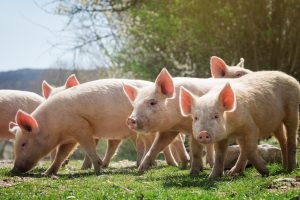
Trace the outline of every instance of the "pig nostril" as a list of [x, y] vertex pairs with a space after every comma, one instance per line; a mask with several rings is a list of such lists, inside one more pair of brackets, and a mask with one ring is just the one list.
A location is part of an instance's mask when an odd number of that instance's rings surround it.
[[206, 139], [209, 139], [209, 136], [206, 136]]
[[201, 139], [202, 139], [202, 136], [198, 137]]

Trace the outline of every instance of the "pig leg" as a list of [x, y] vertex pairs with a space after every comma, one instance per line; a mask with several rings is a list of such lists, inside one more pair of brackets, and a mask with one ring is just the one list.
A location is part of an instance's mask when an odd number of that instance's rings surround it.
[[212, 168], [214, 164], [214, 146], [213, 144], [210, 144], [205, 146], [206, 148], [206, 164], [207, 162], [210, 166]]
[[171, 151], [171, 147], [170, 149], [171, 144], [169, 145], [165, 148], [164, 147], [163, 153], [167, 164], [171, 166], [178, 166], [177, 162], [175, 160]]
[[[88, 131], [90, 128], [90, 126], [86, 124], [82, 123], [82, 130], [77, 132], [78, 133], [74, 133], [74, 136], [75, 138], [89, 157], [92, 161], [94, 168], [96, 174], [99, 174], [101, 169], [102, 161], [97, 153], [96, 149], [96, 145], [95, 141], [92, 136], [92, 130]], [[87, 126], [84, 126], [85, 125]]]
[[274, 130], [274, 135], [276, 139], [277, 139], [279, 143], [281, 148], [282, 160], [283, 166], [285, 170], [287, 170], [288, 162], [287, 158], [288, 160], [287, 143], [287, 139], [285, 133], [283, 124], [281, 124], [279, 128], [275, 131]]
[[107, 168], [109, 164], [111, 159], [115, 153], [120, 144], [122, 140], [108, 140], [108, 145], [105, 156], [103, 160], [102, 167]]
[[[247, 156], [244, 150], [245, 149], [240, 148], [240, 153], [238, 159], [236, 163], [227, 173], [227, 175], [231, 176], [235, 176], [242, 175], [243, 172], [247, 164], [248, 158], [247, 160]], [[245, 146], [245, 143], [244, 138], [237, 138], [237, 142], [239, 145], [240, 146]]]
[[75, 142], [71, 143], [70, 143], [59, 145], [55, 158], [51, 166], [47, 170], [44, 174], [44, 175], [48, 176], [52, 176], [56, 175], [59, 169], [64, 161], [73, 151], [77, 145], [77, 143]]
[[155, 159], [160, 152], [168, 145], [169, 145], [178, 134], [178, 132], [159, 132], [156, 137], [154, 142], [144, 158], [143, 159], [141, 164], [138, 169], [140, 171], [144, 171], [149, 169], [152, 163], [154, 163]]
[[191, 168], [190, 175], [198, 175], [200, 171], [204, 170], [203, 169], [203, 163], [202, 159], [203, 151], [203, 145], [199, 144], [194, 138], [191, 134], [190, 140], [191, 152]]
[[[92, 162], [90, 158], [85, 154], [84, 161], [81, 167], [82, 170], [90, 169], [92, 166]], [[95, 139], [95, 141], [96, 147], [99, 141], [99, 139]]]
[[50, 156], [50, 160], [53, 162], [55, 158], [57, 151], [58, 147], [55, 148], [55, 149], [51, 151]]
[[189, 155], [184, 145], [184, 136], [181, 134], [179, 134], [178, 139], [175, 139], [171, 144], [172, 150], [172, 154], [175, 150], [177, 156], [175, 156], [175, 159], [183, 169], [187, 168], [188, 164], [190, 160], [190, 159]]
[[136, 140], [136, 144], [135, 147], [136, 145], [137, 157], [137, 167], [139, 167], [143, 158], [146, 153], [144, 144], [144, 140], [143, 135], [139, 134], [138, 135]]
[[245, 152], [247, 156], [247, 158], [253, 165], [261, 175], [266, 176], [270, 175], [269, 174], [269, 172], [262, 157], [258, 154], [257, 147], [258, 133], [258, 129], [250, 131], [251, 130], [250, 128], [249, 132], [244, 132], [244, 139], [245, 141], [243, 145], [240, 144], [240, 150]]
[[[287, 171], [290, 172], [297, 167], [296, 159], [296, 155], [297, 137], [298, 121], [299, 116], [298, 115], [298, 110], [295, 112], [296, 109], [292, 110], [291, 109], [289, 113], [287, 116], [285, 120], [284, 118], [284, 124], [286, 128], [287, 134], [287, 147], [288, 159], [287, 164], [288, 162]], [[298, 108], [298, 104], [297, 107]]]
[[211, 174], [209, 175], [209, 179], [214, 179], [222, 176], [224, 169], [224, 163], [227, 151], [228, 143], [227, 139], [224, 139], [214, 144], [215, 156], [215, 158], [213, 168]]

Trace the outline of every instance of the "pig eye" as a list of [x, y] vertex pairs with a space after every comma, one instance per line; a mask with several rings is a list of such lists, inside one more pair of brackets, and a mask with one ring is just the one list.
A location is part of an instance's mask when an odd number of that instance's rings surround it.
[[236, 77], [241, 77], [243, 74], [243, 72], [237, 72], [236, 75]]
[[21, 146], [24, 147], [25, 147], [27, 143], [22, 143]]
[[219, 117], [218, 113], [217, 115], [216, 113], [213, 118], [214, 119], [218, 119]]
[[197, 121], [198, 119], [198, 117], [196, 115], [194, 118], [194, 121]]
[[151, 99], [150, 102], [149, 102], [151, 106], [153, 106], [157, 104], [157, 101], [155, 99]]

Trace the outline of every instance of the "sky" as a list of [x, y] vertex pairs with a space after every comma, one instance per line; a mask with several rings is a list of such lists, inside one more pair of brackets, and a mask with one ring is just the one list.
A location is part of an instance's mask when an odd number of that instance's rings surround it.
[[[22, 68], [47, 68], [52, 66], [59, 60], [67, 59], [68, 56], [65, 50], [53, 47], [52, 45], [62, 41], [60, 31], [64, 26], [67, 19], [62, 16], [58, 16], [47, 13], [37, 6], [33, 0], [1, 0], [0, 5], [0, 71], [16, 70]], [[36, 1], [41, 4], [46, 1]]]

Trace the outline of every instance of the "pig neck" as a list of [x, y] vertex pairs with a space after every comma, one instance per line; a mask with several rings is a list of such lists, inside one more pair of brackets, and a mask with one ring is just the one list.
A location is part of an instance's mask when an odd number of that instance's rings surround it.
[[180, 87], [182, 86], [189, 90], [194, 94], [198, 96], [201, 96], [206, 93], [212, 88], [218, 85], [225, 84], [226, 82], [230, 82], [234, 79], [224, 79], [202, 78], [194, 78], [176, 77], [178, 78], [173, 78], [173, 82], [175, 87], [175, 97], [172, 99], [168, 100], [166, 105], [169, 109], [167, 110], [174, 110], [175, 114], [173, 113], [172, 117], [173, 119], [173, 123], [169, 125], [171, 131], [178, 131], [187, 133], [192, 134], [192, 118], [190, 117], [183, 117], [180, 112], [179, 101], [179, 97]]

